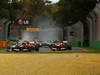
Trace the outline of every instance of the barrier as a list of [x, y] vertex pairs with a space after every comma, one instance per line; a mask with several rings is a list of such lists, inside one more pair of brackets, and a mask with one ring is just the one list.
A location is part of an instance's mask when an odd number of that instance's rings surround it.
[[70, 45], [74, 47], [81, 47], [81, 42], [75, 41], [71, 41], [73, 42], [69, 42]]
[[10, 42], [6, 41], [0, 41], [0, 48], [1, 48], [9, 46]]
[[90, 48], [100, 48], [100, 40], [94, 40], [96, 41], [91, 41], [90, 44]]

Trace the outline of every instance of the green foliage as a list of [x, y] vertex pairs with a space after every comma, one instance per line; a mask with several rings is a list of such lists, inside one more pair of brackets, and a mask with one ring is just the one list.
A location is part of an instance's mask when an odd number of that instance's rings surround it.
[[0, 9], [3, 8], [5, 8], [7, 4], [8, 0], [0, 0]]
[[96, 0], [60, 0], [59, 4], [58, 2], [59, 10], [55, 15], [57, 16], [55, 16], [57, 21], [64, 25], [67, 25], [65, 24], [70, 25], [79, 21], [80, 19], [80, 21], [85, 19], [89, 13], [91, 11], [92, 11], [96, 4]]
[[100, 48], [83, 48], [86, 49], [86, 53], [100, 53]]
[[4, 1], [0, 1], [0, 18], [6, 18], [12, 20], [13, 18], [13, 21], [16, 17], [16, 13], [17, 15], [16, 11], [19, 9], [21, 9], [22, 5], [21, 7], [20, 3], [16, 2], [16, 0], [13, 0], [12, 3], [9, 3], [9, 0], [2, 0]]
[[0, 18], [3, 18], [5, 15], [8, 16], [8, 13], [5, 12], [8, 12], [6, 8], [8, 0], [0, 0]]
[[23, 17], [34, 18], [34, 17], [43, 15], [47, 14], [47, 11], [51, 11], [47, 8], [49, 8], [48, 5], [45, 5], [50, 3], [51, 2], [47, 0], [43, 1], [45, 0], [25, 0], [21, 2], [20, 2], [23, 7], [22, 8], [22, 9], [17, 11], [18, 15], [17, 13], [17, 17]]
[[14, 0], [10, 3], [9, 4], [9, 0], [4, 0], [2, 1], [0, 0], [0, 18], [4, 18], [3, 17], [7, 18], [11, 20], [14, 20], [16, 18], [25, 18], [23, 17], [33, 18], [33, 17], [38, 15], [38, 16], [42, 14], [43, 13], [46, 8], [47, 10], [46, 6], [47, 5], [45, 4], [49, 2], [50, 3], [48, 0], [44, 1], [45, 0], [23, 0], [25, 1], [21, 0], [20, 1], [19, 3], [18, 0]]

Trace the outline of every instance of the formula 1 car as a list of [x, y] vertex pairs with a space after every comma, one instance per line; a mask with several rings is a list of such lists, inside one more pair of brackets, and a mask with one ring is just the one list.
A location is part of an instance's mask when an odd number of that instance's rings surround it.
[[22, 42], [18, 42], [18, 43], [14, 45], [8, 46], [6, 50], [9, 52], [13, 52], [11, 51], [18, 52], [29, 52], [35, 50], [35, 51], [39, 51], [39, 47], [38, 44], [33, 41], [34, 42], [24, 41]]
[[72, 47], [70, 45], [66, 44], [63, 42], [54, 42], [54, 43], [50, 45], [50, 49], [53, 51], [59, 51], [68, 50], [72, 50]]

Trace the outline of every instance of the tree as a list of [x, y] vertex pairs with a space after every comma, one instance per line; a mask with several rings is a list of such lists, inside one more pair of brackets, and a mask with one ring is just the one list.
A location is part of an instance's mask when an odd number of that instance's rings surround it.
[[16, 17], [17, 12], [16, 14], [16, 12], [17, 10], [22, 8], [22, 5], [16, 0], [11, 0], [13, 1], [7, 0], [2, 0], [4, 1], [0, 1], [0, 18], [3, 19], [1, 18], [6, 18], [10, 20], [13, 19], [13, 21]]
[[5, 12], [9, 12], [6, 10], [7, 1], [9, 0], [2, 0], [4, 1], [0, 0], [0, 18], [4, 17], [4, 13], [7, 17], [8, 15], [9, 14]]
[[47, 0], [43, 1], [45, 0], [23, 0], [25, 1], [21, 0], [20, 1], [18, 0], [11, 0], [13, 1], [7, 0], [2, 0], [4, 1], [0, 1], [0, 10], [1, 8], [0, 13], [0, 17], [5, 17], [9, 19], [11, 19], [12, 16], [12, 19], [18, 18], [22, 17], [20, 18], [30, 17], [28, 18], [36, 16], [37, 15], [41, 15], [45, 8], [46, 4], [46, 3], [50, 3], [51, 2]]
[[[60, 25], [63, 29], [63, 33], [64, 31], [64, 26], [66, 26], [74, 24], [79, 21], [81, 21], [84, 25], [84, 32], [89, 31], [88, 28], [86, 21], [86, 17], [88, 16], [89, 12], [91, 12], [95, 6], [97, 1], [98, 0], [59, 0], [61, 1], [57, 4], [59, 9], [58, 12], [55, 13], [54, 16], [58, 24], [59, 22], [60, 24]], [[85, 39], [87, 39], [89, 38], [84, 36]], [[87, 35], [89, 34], [85, 34], [83, 35]]]
[[63, 22], [63, 23], [68, 25], [73, 24], [79, 21], [80, 20], [84, 20], [86, 18], [90, 11], [92, 11], [96, 4], [97, 0], [60, 0], [59, 4], [58, 2], [59, 10], [57, 13], [57, 16], [59, 16], [61, 22]]
[[25, 0], [20, 2], [23, 7], [22, 9], [17, 10], [17, 14], [18, 12], [17, 16], [18, 18], [23, 17], [23, 18], [28, 17], [29, 18], [33, 18], [38, 15], [38, 16], [42, 14], [44, 11], [46, 5], [44, 5], [48, 2], [46, 0], [46, 2], [43, 0]]

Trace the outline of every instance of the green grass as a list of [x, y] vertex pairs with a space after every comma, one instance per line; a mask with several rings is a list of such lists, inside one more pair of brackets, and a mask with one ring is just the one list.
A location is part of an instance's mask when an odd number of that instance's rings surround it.
[[65, 52], [61, 51], [63, 52], [58, 51], [54, 52], [56, 51], [52, 52], [8, 52], [1, 50], [3, 51], [0, 51], [1, 54], [67, 54], [72, 53], [70, 54], [75, 53], [86, 53], [84, 52], [75, 52], [71, 51]]
[[86, 53], [100, 53], [100, 48], [83, 48], [87, 50]]
[[0, 48], [0, 50], [4, 50], [6, 48], [4, 47], [5, 48]]
[[0, 52], [2, 54], [62, 54], [75, 53], [83, 53], [81, 52]]

